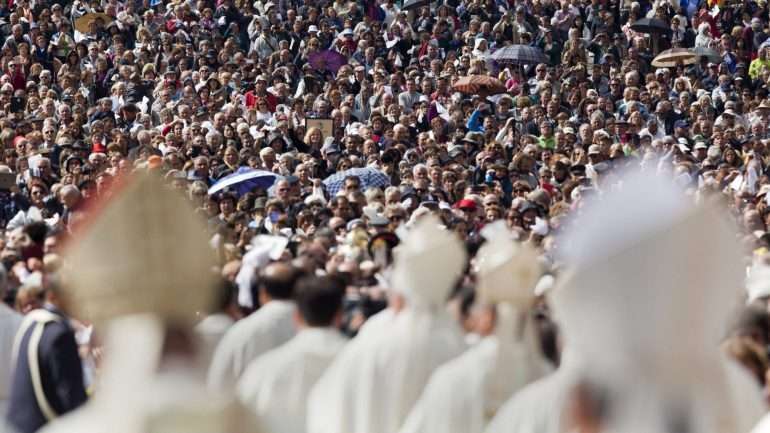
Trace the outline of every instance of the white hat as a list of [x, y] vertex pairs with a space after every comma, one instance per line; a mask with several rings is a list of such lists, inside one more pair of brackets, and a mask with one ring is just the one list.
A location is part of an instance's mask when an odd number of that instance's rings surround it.
[[507, 227], [504, 221], [500, 220], [484, 227], [481, 234], [486, 240], [476, 255], [478, 280], [477, 287], [480, 295], [485, 301], [497, 303], [502, 302], [509, 303], [520, 308], [525, 308], [529, 306], [534, 295], [532, 290], [540, 275], [541, 271], [536, 252], [530, 247], [513, 241], [513, 234]]
[[467, 254], [462, 243], [453, 232], [439, 228], [441, 223], [433, 214], [428, 212], [417, 219], [412, 227], [401, 240], [401, 244], [394, 250], [394, 270], [393, 279], [394, 287], [405, 295], [409, 304], [418, 307], [434, 307], [443, 303], [457, 280], [462, 274], [466, 264]]
[[308, 29], [308, 33], [316, 32], [317, 34], [318, 30], [318, 27], [315, 25], [310, 25]]

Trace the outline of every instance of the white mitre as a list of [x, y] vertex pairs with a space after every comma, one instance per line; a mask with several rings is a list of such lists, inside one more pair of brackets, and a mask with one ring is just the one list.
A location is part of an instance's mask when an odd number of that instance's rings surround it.
[[694, 431], [744, 431], [755, 421], [741, 409], [755, 404], [752, 391], [736, 393], [730, 370], [720, 356], [718, 344], [725, 331], [729, 316], [738, 302], [742, 276], [741, 249], [736, 239], [734, 227], [725, 220], [717, 206], [696, 206], [674, 185], [649, 174], [630, 172], [623, 177], [623, 186], [586, 205], [559, 240], [561, 259], [570, 269], [568, 276], [551, 294], [554, 312], [569, 345], [579, 351], [586, 367], [582, 374], [586, 380], [602, 389], [613, 407], [605, 426], [607, 430], [621, 432], [670, 431], [670, 422], [685, 424]]
[[409, 231], [394, 252], [394, 265], [393, 280], [394, 288], [403, 294], [412, 306], [436, 306], [444, 303], [454, 285], [465, 270], [467, 254], [462, 242], [455, 234], [442, 226], [440, 220], [430, 213], [421, 217]]

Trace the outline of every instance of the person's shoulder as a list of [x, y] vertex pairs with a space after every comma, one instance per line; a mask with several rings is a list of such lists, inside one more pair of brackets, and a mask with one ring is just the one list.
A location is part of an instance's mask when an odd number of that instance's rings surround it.
[[297, 352], [292, 349], [291, 339], [290, 341], [266, 352], [249, 363], [238, 383], [245, 385], [249, 384], [254, 385], [267, 375], [274, 375], [278, 370], [282, 370], [290, 367], [292, 354]]
[[[279, 318], [286, 315], [276, 309], [272, 308], [267, 304], [255, 312], [235, 323], [228, 331], [225, 335], [224, 339], [235, 339], [248, 338], [252, 335], [265, 332], [274, 327], [283, 326], [283, 322]], [[287, 316], [291, 317], [291, 313]]]

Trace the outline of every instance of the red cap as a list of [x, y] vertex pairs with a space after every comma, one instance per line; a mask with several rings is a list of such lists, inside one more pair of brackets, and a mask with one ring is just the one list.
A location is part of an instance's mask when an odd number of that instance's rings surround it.
[[461, 199], [454, 205], [458, 209], [467, 209], [473, 211], [475, 211], [477, 208], [476, 202], [470, 199]]
[[92, 144], [92, 152], [95, 153], [106, 153], [106, 147], [100, 142], [96, 142]]

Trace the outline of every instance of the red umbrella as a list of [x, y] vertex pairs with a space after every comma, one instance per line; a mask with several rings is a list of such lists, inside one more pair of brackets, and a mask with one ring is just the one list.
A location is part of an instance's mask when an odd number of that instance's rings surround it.
[[454, 84], [453, 88], [458, 91], [465, 94], [481, 94], [492, 95], [506, 92], [507, 89], [503, 82], [495, 78], [484, 75], [472, 75], [459, 78]]

